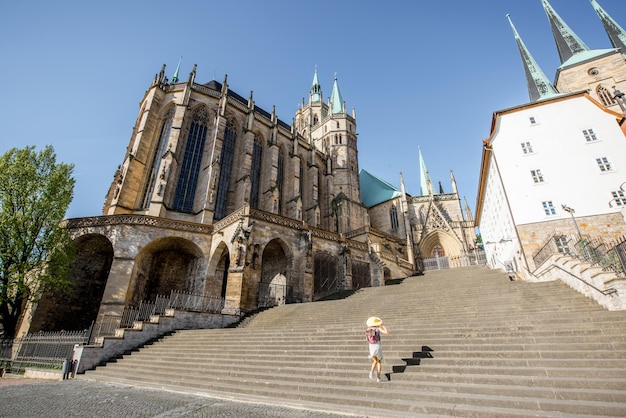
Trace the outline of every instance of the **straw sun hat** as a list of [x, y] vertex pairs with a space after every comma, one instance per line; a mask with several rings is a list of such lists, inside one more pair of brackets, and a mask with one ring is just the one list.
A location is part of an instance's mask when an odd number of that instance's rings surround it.
[[382, 319], [381, 319], [377, 317], [373, 316], [369, 318], [368, 318], [366, 322], [366, 323], [368, 327], [372, 327], [381, 326], [383, 323]]

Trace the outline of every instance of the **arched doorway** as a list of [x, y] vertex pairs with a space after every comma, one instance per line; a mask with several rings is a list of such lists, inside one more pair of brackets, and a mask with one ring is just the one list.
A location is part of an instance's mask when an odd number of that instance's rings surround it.
[[174, 237], [161, 239], [151, 243], [143, 249], [136, 259], [131, 288], [127, 300], [127, 306], [137, 306], [143, 301], [154, 301], [157, 296], [169, 295], [172, 291], [191, 292], [197, 292], [202, 286], [204, 280], [202, 272], [198, 267], [202, 260], [202, 254], [199, 248], [191, 242], [183, 239]]
[[76, 255], [69, 270], [70, 286], [71, 292], [54, 292], [46, 293], [39, 302], [29, 332], [86, 329], [96, 320], [114, 256], [112, 244], [105, 236], [91, 234], [82, 236], [74, 240]]
[[337, 289], [337, 275], [338, 265], [337, 258], [326, 251], [315, 253], [314, 260], [314, 281], [313, 298], [318, 299], [336, 291]]
[[279, 240], [276, 239], [269, 242], [263, 250], [261, 267], [261, 279], [259, 284], [258, 303], [258, 307], [263, 307], [279, 305], [287, 303], [291, 298], [292, 291], [289, 287], [287, 275], [289, 263], [288, 258]]
[[230, 253], [225, 243], [221, 242], [213, 254], [209, 268], [209, 273], [204, 292], [206, 296], [225, 298], [228, 284], [228, 273], [230, 266]]

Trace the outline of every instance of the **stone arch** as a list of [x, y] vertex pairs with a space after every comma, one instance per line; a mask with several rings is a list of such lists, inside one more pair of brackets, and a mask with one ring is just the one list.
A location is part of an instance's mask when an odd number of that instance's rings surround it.
[[313, 298], [318, 299], [331, 293], [337, 289], [338, 273], [338, 258], [335, 256], [325, 251], [319, 251], [314, 256], [314, 281]]
[[352, 289], [358, 289], [366, 287], [370, 287], [372, 282], [370, 264], [368, 263], [356, 260], [352, 260], [351, 264], [352, 282]]
[[196, 293], [203, 289], [204, 279], [203, 271], [204, 259], [201, 250], [193, 243], [185, 239], [174, 237], [169, 237], [155, 240], [142, 249], [137, 256], [126, 301], [126, 306], [137, 306], [143, 301], [153, 301], [158, 295], [168, 295], [173, 291], [191, 292]]
[[384, 282], [386, 283], [390, 281], [391, 279], [391, 272], [389, 268], [388, 267], [384, 267], [383, 270]]
[[258, 306], [273, 306], [287, 303], [293, 299], [293, 285], [291, 275], [290, 263], [291, 258], [289, 249], [281, 239], [273, 239], [266, 244], [262, 252], [261, 273], [258, 295]]
[[113, 246], [107, 237], [97, 234], [88, 234], [76, 238], [73, 242], [76, 249], [76, 255], [68, 273], [71, 285], [72, 292], [49, 292], [44, 295], [39, 303], [31, 324], [30, 332], [46, 331], [87, 329], [97, 317], [114, 256]]
[[439, 256], [456, 256], [461, 254], [462, 250], [462, 244], [458, 239], [449, 233], [440, 230], [436, 230], [429, 234], [420, 241], [419, 248], [420, 255], [424, 258]]
[[210, 262], [208, 270], [209, 272], [204, 292], [206, 296], [225, 298], [228, 282], [228, 274], [230, 266], [230, 252], [227, 245], [223, 242], [221, 242], [213, 253]]

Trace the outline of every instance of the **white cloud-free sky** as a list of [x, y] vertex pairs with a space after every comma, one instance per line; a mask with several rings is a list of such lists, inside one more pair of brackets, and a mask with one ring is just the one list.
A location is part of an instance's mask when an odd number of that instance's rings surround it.
[[[143, 94], [164, 63], [167, 75], [170, 79], [182, 55], [180, 78], [186, 80], [194, 64], [198, 64], [196, 82], [221, 81], [227, 73], [230, 88], [246, 98], [252, 89], [256, 104], [269, 112], [275, 105], [278, 117], [289, 124], [303, 98], [307, 98], [316, 65], [325, 99], [330, 95], [335, 73], [348, 109], [356, 108], [360, 167], [399, 187], [399, 172], [403, 173], [408, 193], [419, 195], [418, 145], [436, 188], [441, 180], [445, 193], [450, 191], [449, 171], [453, 169], [460, 193], [474, 211], [483, 138], [488, 136], [493, 112], [529, 102], [521, 59], [505, 14], [509, 13], [526, 45], [547, 76], [552, 79], [560, 62], [541, 0], [353, 1], [234, 0], [230, 1], [186, 0], [177, 2], [156, 0], [56, 1], [7, 1], [0, 8], [0, 67], [4, 78], [0, 106], [0, 154], [14, 147], [53, 145], [59, 161], [74, 164], [77, 185], [67, 217], [98, 216], [117, 165], [122, 163]], [[551, 5], [591, 49], [611, 48], [610, 41], [588, 0], [550, 0]], [[600, 4], [623, 28], [626, 24], [625, 0], [598, 0]]]

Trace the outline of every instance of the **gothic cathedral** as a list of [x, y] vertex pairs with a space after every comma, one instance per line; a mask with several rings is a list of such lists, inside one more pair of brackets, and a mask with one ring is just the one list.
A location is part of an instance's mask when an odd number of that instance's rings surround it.
[[308, 97], [302, 101], [291, 124], [256, 106], [251, 91], [247, 99], [230, 89], [226, 77], [223, 82], [197, 83], [195, 65], [187, 80], [178, 80], [179, 67], [169, 81], [163, 66], [141, 100], [139, 113], [125, 155], [106, 196], [102, 216], [67, 220], [79, 254], [72, 270], [75, 291], [61, 307], [41, 302], [30, 329], [80, 329], [108, 315], [120, 315], [124, 310], [175, 292], [217, 299], [223, 314], [236, 315], [270, 305], [315, 301], [337, 291], [384, 285], [389, 280], [406, 277], [422, 270], [422, 258], [434, 256], [458, 256], [474, 248], [476, 236], [470, 214], [465, 220], [452, 175], [453, 194], [435, 193], [420, 155], [421, 180], [430, 184], [419, 197], [412, 197], [396, 188], [359, 168], [356, 113], [348, 112], [335, 77], [330, 97], [324, 98], [316, 69]]

